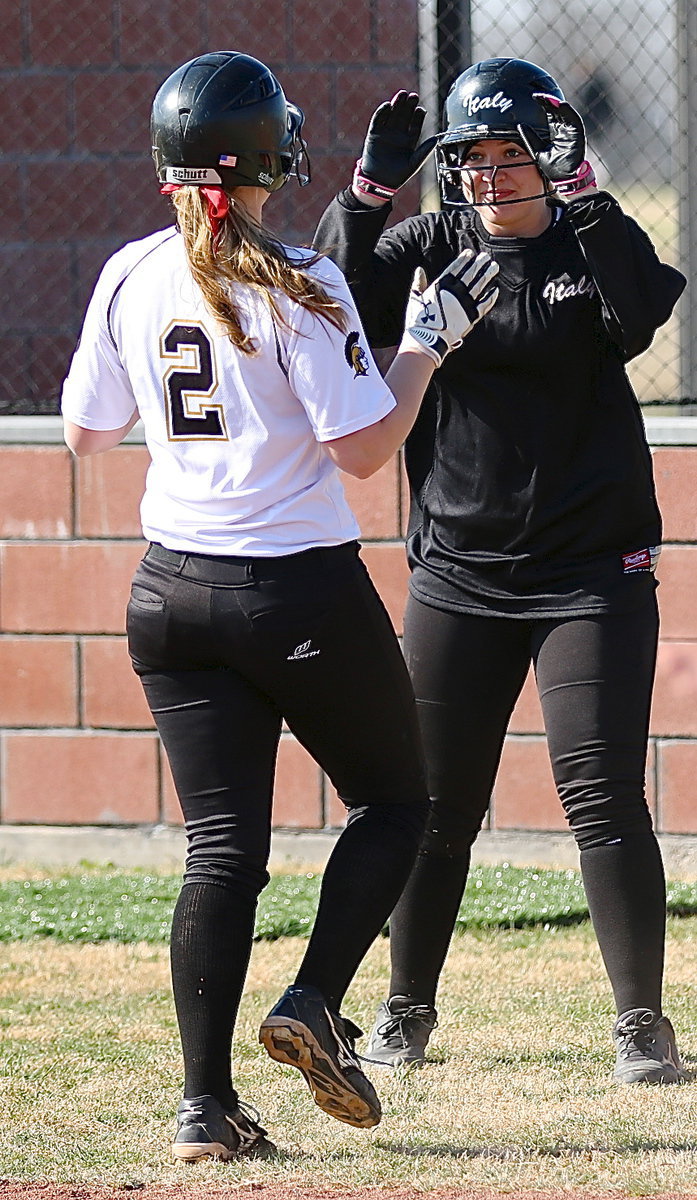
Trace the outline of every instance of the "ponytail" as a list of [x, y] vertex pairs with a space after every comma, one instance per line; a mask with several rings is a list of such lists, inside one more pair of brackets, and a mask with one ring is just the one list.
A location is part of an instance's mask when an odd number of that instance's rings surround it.
[[209, 312], [224, 328], [231, 342], [244, 354], [254, 354], [256, 347], [242, 325], [230, 284], [237, 283], [245, 285], [264, 295], [275, 319], [287, 325], [273, 293], [278, 290], [301, 306], [341, 331], [349, 328], [343, 307], [305, 269], [323, 257], [317, 254], [299, 266], [292, 263], [282, 245], [247, 213], [229, 194], [228, 214], [214, 234], [208, 219], [207, 200], [196, 186], [182, 186], [171, 194], [190, 269]]

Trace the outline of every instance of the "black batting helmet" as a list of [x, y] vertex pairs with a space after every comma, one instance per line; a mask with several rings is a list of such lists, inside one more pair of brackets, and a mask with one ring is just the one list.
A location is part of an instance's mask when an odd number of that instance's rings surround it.
[[445, 203], [463, 202], [457, 172], [469, 147], [477, 141], [490, 139], [515, 140], [536, 153], [550, 145], [550, 133], [546, 114], [533, 93], [545, 93], [563, 101], [563, 92], [552, 76], [532, 62], [510, 58], [494, 58], [475, 63], [458, 76], [451, 88], [444, 106], [444, 130], [440, 136], [436, 154], [441, 196]]
[[160, 183], [225, 186], [260, 186], [270, 193], [279, 189], [291, 175], [296, 175], [301, 186], [309, 181], [309, 165], [302, 175], [299, 168], [306, 149], [301, 133], [304, 118], [301, 110], [288, 102], [275, 76], [262, 62], [234, 50], [207, 53], [180, 66], [163, 82], [154, 99], [151, 120], [152, 154]]

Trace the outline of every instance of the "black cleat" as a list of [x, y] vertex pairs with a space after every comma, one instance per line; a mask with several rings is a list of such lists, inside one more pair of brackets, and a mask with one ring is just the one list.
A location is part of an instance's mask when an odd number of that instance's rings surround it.
[[408, 997], [397, 995], [381, 1003], [378, 1009], [366, 1052], [360, 1056], [362, 1060], [381, 1067], [394, 1068], [406, 1066], [421, 1066], [425, 1061], [425, 1050], [431, 1033], [437, 1024], [437, 1012], [434, 1006], [419, 1003]]
[[226, 1161], [243, 1157], [265, 1157], [275, 1152], [276, 1148], [266, 1137], [266, 1131], [257, 1123], [258, 1113], [239, 1102], [236, 1109], [228, 1111], [213, 1096], [205, 1095], [182, 1100], [177, 1109], [177, 1129], [172, 1148], [174, 1158], [180, 1161], [193, 1162], [209, 1157]]
[[270, 1056], [277, 1061], [297, 1068], [304, 1075], [316, 1103], [324, 1112], [338, 1120], [360, 1128], [367, 1128], [377, 1125], [381, 1117], [380, 1103], [372, 1085], [362, 1071], [354, 1049], [354, 1041], [362, 1033], [352, 1022], [329, 1011], [320, 992], [315, 987], [296, 985], [289, 987], [261, 1025], [259, 1039]]
[[639, 1008], [630, 1010], [620, 1015], [614, 1025], [612, 1034], [617, 1050], [614, 1081], [621, 1084], [635, 1084], [640, 1083], [663, 1084], [680, 1083], [684, 1078], [684, 1073], [677, 1050], [674, 1030], [668, 1018], [648, 1009]]

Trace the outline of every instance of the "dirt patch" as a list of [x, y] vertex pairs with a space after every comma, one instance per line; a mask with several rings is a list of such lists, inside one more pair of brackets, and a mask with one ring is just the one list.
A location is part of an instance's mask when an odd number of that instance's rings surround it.
[[[87, 1184], [72, 1184], [45, 1182], [18, 1182], [0, 1179], [0, 1200], [126, 1200], [130, 1195], [136, 1200], [637, 1200], [635, 1196], [613, 1190], [606, 1192], [588, 1192], [582, 1189], [555, 1191], [518, 1191], [476, 1188], [463, 1190], [449, 1188], [424, 1191], [407, 1188], [368, 1188], [347, 1190], [332, 1188], [310, 1188], [286, 1183], [278, 1186], [255, 1183], [225, 1186], [195, 1185], [154, 1185], [111, 1187]], [[697, 1200], [695, 1193], [663, 1193], [651, 1195], [650, 1200]]]

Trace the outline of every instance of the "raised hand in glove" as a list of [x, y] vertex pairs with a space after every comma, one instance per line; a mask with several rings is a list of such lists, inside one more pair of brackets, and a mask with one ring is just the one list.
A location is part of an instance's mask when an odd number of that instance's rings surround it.
[[550, 182], [560, 196], [569, 199], [596, 186], [596, 180], [592, 165], [585, 159], [586, 137], [582, 118], [569, 103], [544, 93], [532, 93], [546, 114], [550, 134], [550, 146], [536, 151], [525, 141], [540, 171]]
[[399, 350], [419, 350], [427, 355], [440, 367], [447, 354], [461, 345], [465, 337], [479, 320], [490, 311], [498, 297], [498, 289], [493, 282], [499, 270], [499, 265], [484, 252], [474, 255], [473, 250], [465, 250], [427, 287], [424, 270], [419, 267], [415, 273], [406, 311], [405, 329]]
[[359, 196], [373, 196], [387, 201], [417, 172], [436, 145], [437, 140], [435, 136], [419, 141], [426, 111], [420, 106], [418, 94], [399, 91], [391, 100], [380, 105], [372, 116], [366, 136], [361, 157], [357, 162], [353, 180], [353, 188]]

